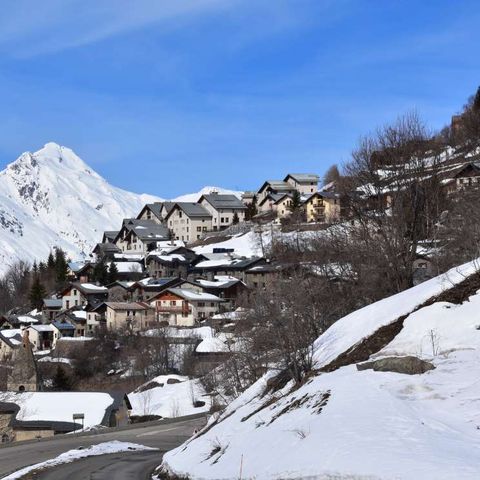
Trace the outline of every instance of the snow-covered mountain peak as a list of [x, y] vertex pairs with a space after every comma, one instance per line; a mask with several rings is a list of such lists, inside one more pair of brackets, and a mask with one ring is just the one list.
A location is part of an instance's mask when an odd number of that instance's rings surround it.
[[104, 230], [113, 230], [120, 227], [123, 218], [137, 214], [145, 203], [161, 199], [148, 195], [139, 195], [113, 187], [70, 149], [52, 142], [35, 152], [26, 152], [0, 172], [0, 258], [4, 267], [0, 268], [3, 272], [14, 260], [20, 258], [32, 261], [44, 258], [55, 245], [61, 246], [74, 258], [88, 255], [94, 244], [99, 241]]

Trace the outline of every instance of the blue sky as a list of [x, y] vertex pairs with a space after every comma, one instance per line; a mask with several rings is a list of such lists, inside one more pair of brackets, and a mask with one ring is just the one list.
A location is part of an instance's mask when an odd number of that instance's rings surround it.
[[478, 34], [480, 7], [477, 1], [407, 0], [168, 0], [4, 0], [0, 20], [0, 162], [1, 168], [25, 150], [36, 150], [50, 140], [70, 147], [111, 183], [130, 190], [171, 197], [210, 185], [236, 189], [256, 189], [265, 178], [281, 178], [289, 171], [324, 172], [329, 165], [346, 161], [360, 136], [414, 108], [433, 129], [443, 126], [480, 84], [480, 42]]

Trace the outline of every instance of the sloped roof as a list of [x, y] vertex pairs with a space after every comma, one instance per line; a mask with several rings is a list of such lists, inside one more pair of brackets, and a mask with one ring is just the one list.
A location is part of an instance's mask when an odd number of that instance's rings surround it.
[[204, 199], [209, 203], [216, 209], [237, 209], [244, 210], [247, 208], [240, 199], [234, 195], [230, 194], [219, 194], [212, 193], [210, 194], [205, 194], [200, 198], [199, 203]]
[[47, 308], [61, 308], [62, 306], [62, 299], [50, 298], [44, 298], [43, 301], [43, 305]]
[[311, 173], [288, 173], [284, 180], [285, 182], [289, 179], [287, 178], [291, 178], [293, 179], [299, 183], [305, 183], [318, 182], [319, 180], [319, 175]]
[[168, 216], [171, 214], [175, 207], [177, 207], [183, 211], [188, 217], [207, 217], [211, 218], [211, 215], [206, 208], [201, 205], [197, 203], [191, 202], [177, 202], [172, 208], [167, 215]]
[[105, 306], [106, 305], [114, 310], [147, 310], [151, 308], [153, 308], [148, 305], [143, 303], [137, 302], [105, 302]]
[[186, 300], [195, 301], [223, 302], [224, 300], [220, 298], [215, 295], [204, 292], [196, 292], [192, 290], [185, 289], [179, 288], [170, 288], [166, 290]]

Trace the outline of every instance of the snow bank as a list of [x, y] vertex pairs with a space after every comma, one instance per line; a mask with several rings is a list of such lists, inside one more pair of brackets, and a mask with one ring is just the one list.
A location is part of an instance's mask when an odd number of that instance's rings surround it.
[[154, 451], [158, 449], [128, 442], [112, 441], [90, 446], [87, 448], [70, 450], [53, 459], [26, 467], [18, 471], [3, 478], [3, 480], [9, 480], [20, 479], [35, 470], [50, 468], [63, 464], [70, 463], [83, 458], [102, 455], [122, 452], [139, 451], [145, 451], [149, 450]]

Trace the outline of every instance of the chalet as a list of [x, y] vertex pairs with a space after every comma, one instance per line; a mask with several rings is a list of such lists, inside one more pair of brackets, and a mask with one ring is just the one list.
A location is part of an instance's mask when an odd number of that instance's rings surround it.
[[69, 279], [73, 281], [77, 281], [81, 283], [88, 283], [93, 277], [95, 265], [89, 262], [84, 263], [74, 262], [68, 262], [68, 270], [67, 275]]
[[212, 215], [205, 207], [196, 203], [186, 202], [177, 202], [172, 208], [165, 218], [166, 224], [170, 230], [172, 237], [177, 240], [181, 240], [187, 242], [192, 242], [201, 238], [202, 234], [212, 229]]
[[245, 215], [246, 207], [241, 200], [234, 195], [230, 194], [221, 194], [214, 192], [202, 195], [198, 202], [201, 205], [212, 215], [212, 231], [222, 230], [233, 224], [236, 215], [239, 222], [243, 222], [245, 219]]
[[292, 195], [296, 188], [291, 184], [285, 181], [273, 180], [266, 180], [260, 188], [257, 193], [257, 200], [259, 205], [267, 195], [272, 194], [288, 194]]
[[210, 255], [209, 253], [208, 259], [200, 262], [191, 268], [190, 276], [194, 279], [200, 277], [210, 280], [214, 280], [214, 277], [220, 275], [227, 276], [231, 276], [239, 279], [245, 282], [245, 272], [254, 266], [266, 263], [265, 259], [260, 257], [242, 258], [226, 255], [216, 254]]
[[104, 261], [113, 259], [115, 254], [120, 253], [122, 250], [116, 245], [112, 242], [107, 242], [103, 243], [97, 243], [92, 252], [91, 256], [95, 258], [95, 261]]
[[163, 202], [153, 202], [155, 203], [146, 204], [142, 209], [138, 215], [136, 219], [143, 220], [150, 220], [156, 222], [154, 223], [162, 224], [163, 222], [162, 212]]
[[259, 288], [264, 289], [270, 284], [275, 283], [280, 278], [287, 276], [291, 269], [290, 265], [278, 263], [264, 263], [262, 264], [254, 265], [245, 272], [245, 282], [248, 287], [253, 289], [257, 289]]
[[[85, 336], [86, 332], [86, 328], [87, 312], [84, 310], [74, 310], [70, 310], [64, 311], [57, 315], [53, 323], [62, 333], [62, 337], [66, 336], [73, 337], [81, 337]], [[63, 335], [62, 329], [58, 324], [69, 324], [73, 327], [73, 331], [66, 325], [62, 328], [66, 331], [67, 335]]]
[[207, 293], [215, 295], [225, 301], [224, 308], [230, 309], [234, 309], [240, 297], [247, 294], [248, 289], [245, 283], [237, 278], [232, 276], [226, 276], [219, 275], [214, 276], [213, 280], [209, 280], [198, 278], [192, 283], [199, 285]]
[[119, 232], [117, 231], [104, 231], [102, 239], [102, 243], [110, 243], [114, 241]]
[[144, 301], [146, 302], [159, 293], [169, 288], [178, 286], [183, 281], [178, 277], [166, 277], [164, 278], [149, 278], [135, 283], [131, 288], [131, 301], [141, 302]]
[[278, 218], [284, 218], [291, 213], [290, 208], [292, 204], [292, 195], [288, 193], [282, 194], [271, 193], [265, 196], [259, 204], [258, 208], [260, 212], [274, 212]]
[[215, 295], [204, 292], [199, 292], [191, 289], [181, 288], [170, 288], [165, 291], [152, 298], [149, 302], [155, 309], [158, 322], [166, 322], [170, 325], [181, 326], [193, 326], [201, 321], [209, 318], [219, 312], [220, 306], [223, 300]]
[[156, 242], [168, 240], [170, 236], [168, 229], [164, 225], [159, 224], [152, 220], [130, 219], [125, 219], [121, 229], [113, 242], [122, 252], [144, 254], [156, 248]]
[[297, 191], [302, 195], [310, 195], [317, 191], [319, 179], [319, 176], [316, 174], [292, 174], [287, 175], [283, 181], [289, 184]]
[[149, 304], [141, 302], [106, 302], [106, 316], [106, 327], [110, 330], [117, 330], [126, 329], [132, 331], [139, 331], [144, 329], [153, 327], [155, 324], [155, 313], [153, 308]]
[[319, 191], [311, 195], [303, 204], [305, 209], [307, 221], [309, 222], [326, 223], [332, 223], [339, 220], [341, 215], [341, 208], [340, 195], [333, 192], [327, 192]]
[[57, 341], [60, 337], [60, 332], [57, 327], [52, 324], [44, 324], [40, 325], [33, 325], [27, 328], [28, 335], [30, 342], [33, 346], [33, 351], [38, 351], [54, 349]]
[[105, 286], [100, 286], [88, 283], [73, 283], [65, 289], [61, 294], [62, 298], [62, 309], [66, 310], [75, 307], [87, 306], [87, 304], [96, 305], [107, 300], [108, 296], [108, 290]]
[[[148, 254], [145, 260], [146, 267], [149, 275], [154, 278], [171, 277], [176, 277], [187, 278], [188, 272], [193, 260], [196, 256], [195, 254], [191, 255], [187, 255], [183, 253], [177, 253], [176, 251], [167, 254], [153, 253]], [[178, 252], [182, 252], [181, 248]]]
[[480, 188], [480, 162], [471, 162], [466, 164], [465, 164], [451, 172], [447, 174], [445, 179], [443, 182], [445, 188], [448, 193], [474, 188]]
[[57, 314], [61, 311], [62, 307], [62, 299], [54, 298], [44, 298], [42, 304], [42, 313], [44, 321], [52, 321]]

